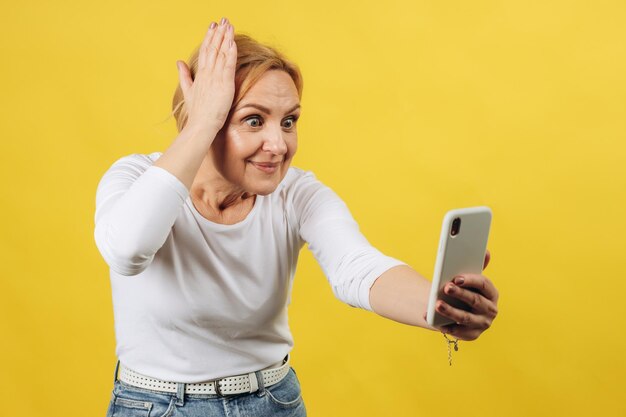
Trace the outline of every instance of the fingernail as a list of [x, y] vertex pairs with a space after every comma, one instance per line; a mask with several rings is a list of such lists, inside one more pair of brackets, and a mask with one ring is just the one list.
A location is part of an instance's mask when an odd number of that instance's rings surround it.
[[214, 29], [217, 25], [215, 22], [211, 22], [210, 27], [210, 29]]
[[227, 18], [223, 17], [220, 22], [220, 25], [224, 25], [226, 21], [226, 19]]
[[450, 294], [454, 292], [455, 290], [454, 285], [449, 285], [447, 288], [447, 293]]
[[464, 278], [462, 277], [455, 277], [455, 279], [453, 280], [455, 284], [460, 285], [464, 283]]

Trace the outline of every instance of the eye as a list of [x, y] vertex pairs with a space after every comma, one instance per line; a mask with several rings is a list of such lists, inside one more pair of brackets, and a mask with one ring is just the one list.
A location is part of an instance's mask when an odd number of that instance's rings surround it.
[[285, 122], [290, 122], [285, 125], [286, 128], [291, 129], [294, 125], [298, 119], [298, 116], [290, 116], [289, 118], [285, 119]]
[[[254, 115], [244, 120], [249, 126], [254, 127], [259, 127], [261, 124], [261, 120], [260, 116]], [[250, 121], [257, 122], [255, 123], [248, 123]]]

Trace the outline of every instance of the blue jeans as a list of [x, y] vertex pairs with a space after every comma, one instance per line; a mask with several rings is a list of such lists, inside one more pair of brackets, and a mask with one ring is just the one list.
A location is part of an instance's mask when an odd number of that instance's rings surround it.
[[106, 417], [211, 417], [215, 416], [262, 417], [266, 416], [281, 417], [306, 417], [306, 411], [301, 392], [300, 383], [292, 366], [286, 377], [279, 382], [268, 387], [263, 387], [261, 378], [259, 388], [257, 392], [220, 396], [213, 394], [184, 394], [184, 383], [179, 383], [177, 393], [168, 393], [142, 388], [135, 387], [117, 379], [117, 366], [116, 368], [113, 390]]

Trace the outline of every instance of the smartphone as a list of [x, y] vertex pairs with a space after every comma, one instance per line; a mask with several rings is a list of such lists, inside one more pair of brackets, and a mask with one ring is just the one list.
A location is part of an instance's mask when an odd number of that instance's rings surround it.
[[427, 314], [427, 321], [430, 326], [440, 326], [454, 323], [454, 321], [437, 313], [434, 305], [439, 298], [454, 307], [467, 310], [469, 307], [464, 303], [443, 293], [444, 286], [456, 276], [463, 273], [482, 273], [486, 252], [492, 216], [491, 208], [485, 206], [449, 210], [444, 217], [429, 299]]

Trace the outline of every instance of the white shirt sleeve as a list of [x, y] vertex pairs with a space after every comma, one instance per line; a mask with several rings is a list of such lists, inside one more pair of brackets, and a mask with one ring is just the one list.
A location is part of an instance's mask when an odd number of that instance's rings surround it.
[[305, 241], [324, 272], [336, 297], [350, 306], [373, 311], [369, 302], [369, 292], [376, 279], [384, 272], [392, 267], [406, 263], [385, 255], [371, 245], [361, 233], [357, 224], [346, 205], [336, 193], [316, 179], [313, 173], [307, 172], [295, 184], [293, 203], [299, 220], [300, 236]]
[[189, 192], [184, 184], [175, 176], [165, 169], [151, 165], [153, 161], [146, 155], [134, 154], [119, 159], [108, 169], [98, 184], [96, 195], [95, 230], [94, 234], [96, 245], [105, 261], [113, 271], [121, 275], [135, 275], [145, 270], [152, 261], [156, 252], [165, 242]]

